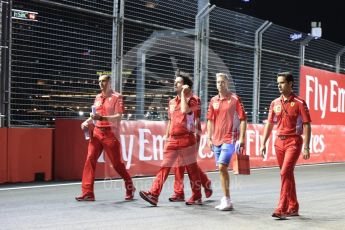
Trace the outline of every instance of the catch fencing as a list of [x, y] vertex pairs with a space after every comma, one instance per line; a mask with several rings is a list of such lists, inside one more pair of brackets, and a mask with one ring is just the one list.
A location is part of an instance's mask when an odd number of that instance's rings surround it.
[[[11, 42], [10, 46], [11, 56], [6, 56], [7, 49], [2, 47], [1, 55], [9, 60], [8, 64], [1, 62], [1, 114], [5, 115], [1, 125], [8, 127], [54, 127], [56, 118], [64, 118], [83, 119], [87, 117], [95, 96], [99, 92], [98, 77], [99, 73], [108, 73], [112, 75], [113, 87], [124, 95], [126, 111], [122, 119], [131, 120], [167, 120], [167, 101], [174, 96], [173, 88], [174, 74], [177, 69], [191, 73], [194, 81], [194, 92], [200, 96], [202, 101], [202, 117], [204, 121], [209, 99], [216, 94], [215, 77], [216, 72], [224, 72], [230, 75], [231, 90], [241, 96], [247, 113], [249, 122], [260, 123], [266, 118], [270, 101], [279, 95], [276, 84], [276, 73], [283, 71], [291, 71], [295, 77], [296, 82], [294, 90], [298, 93], [300, 65], [305, 65], [334, 72], [345, 73], [344, 46], [322, 39], [315, 39], [306, 34], [237, 12], [209, 5], [206, 0], [168, 0], [164, 1], [150, 0], [125, 0], [78, 1], [64, 0], [55, 1], [43, 0], [30, 0], [24, 1], [12, 0], [6, 10], [14, 9], [38, 12], [38, 21], [11, 20]], [[300, 39], [292, 41], [291, 34], [300, 34]], [[7, 74], [4, 64], [11, 70]]]

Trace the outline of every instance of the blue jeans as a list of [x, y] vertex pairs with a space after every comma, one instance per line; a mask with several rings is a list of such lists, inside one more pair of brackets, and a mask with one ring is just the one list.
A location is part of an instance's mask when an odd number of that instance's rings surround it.
[[221, 164], [229, 165], [230, 161], [235, 149], [235, 145], [234, 144], [230, 144], [224, 143], [222, 145], [218, 146], [214, 146], [212, 147], [215, 157], [217, 167], [220, 163]]

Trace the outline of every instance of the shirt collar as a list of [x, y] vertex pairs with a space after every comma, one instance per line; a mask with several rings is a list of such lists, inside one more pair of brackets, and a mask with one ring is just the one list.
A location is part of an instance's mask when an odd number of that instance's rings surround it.
[[217, 100], [228, 100], [230, 97], [231, 99], [232, 93], [233, 92], [228, 92], [226, 96], [227, 97], [225, 97], [222, 99], [220, 98], [220, 94], [217, 95]]
[[100, 98], [106, 98], [112, 95], [113, 94], [113, 90], [109, 90], [105, 95], [103, 91], [102, 91], [100, 96], [102, 97]]
[[[291, 102], [295, 97], [296, 95], [293, 93], [292, 92], [286, 101], [289, 102]], [[283, 95], [282, 94], [280, 98], [281, 102], [285, 102]]]

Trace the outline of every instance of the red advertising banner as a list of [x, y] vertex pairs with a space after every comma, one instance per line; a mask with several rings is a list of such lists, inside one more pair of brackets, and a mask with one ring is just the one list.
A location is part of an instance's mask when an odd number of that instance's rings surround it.
[[47, 128], [8, 128], [8, 160], [7, 158], [8, 166], [8, 182], [28, 182], [35, 181], [35, 179], [49, 181], [52, 179], [52, 173], [53, 141], [53, 129]]
[[0, 183], [3, 183], [8, 181], [8, 152], [7, 148], [8, 136], [8, 128], [0, 128]]
[[[344, 143], [343, 138], [345, 131], [345, 126], [317, 125], [312, 125], [312, 131], [310, 145], [310, 159], [306, 160], [300, 157], [297, 164], [311, 164], [318, 163], [337, 162], [341, 162], [345, 161], [345, 154], [343, 150], [345, 147], [345, 141]], [[274, 143], [276, 139], [276, 130], [272, 130], [272, 134], [267, 142], [267, 147], [268, 153], [265, 159], [262, 159], [259, 152], [261, 140], [262, 139], [264, 126], [262, 125], [249, 125], [246, 134], [246, 138], [247, 154], [250, 154], [251, 167], [277, 166], [276, 156], [274, 148]]]
[[[122, 121], [120, 139], [122, 147], [122, 157], [128, 170], [132, 176], [155, 175], [157, 172], [164, 157], [163, 151], [164, 143], [163, 136], [165, 132], [166, 123], [161, 121]], [[82, 174], [83, 165], [86, 157], [87, 142], [83, 138], [83, 133], [80, 129], [81, 120], [59, 120], [56, 122], [55, 151], [54, 163], [55, 173], [55, 179], [70, 180], [80, 179]], [[345, 142], [342, 140], [345, 132], [345, 126], [340, 126], [312, 125], [311, 148], [311, 158], [308, 160], [299, 159], [298, 164], [307, 164], [331, 162], [340, 162], [345, 161]], [[274, 129], [267, 144], [267, 154], [264, 160], [260, 155], [260, 145], [263, 133], [264, 125], [248, 125], [246, 136], [246, 152], [250, 157], [250, 164], [252, 168], [273, 166], [277, 166], [276, 156], [274, 151], [275, 131]], [[213, 152], [206, 146], [207, 137], [204, 133], [200, 141], [198, 156], [198, 162], [201, 168], [206, 171], [211, 171], [216, 170]], [[102, 154], [98, 162], [96, 178], [119, 177], [113, 169]]]
[[345, 75], [318, 69], [313, 68], [305, 66], [302, 66], [300, 72], [300, 96], [304, 98], [309, 107], [313, 125], [314, 124], [341, 125], [345, 125]]

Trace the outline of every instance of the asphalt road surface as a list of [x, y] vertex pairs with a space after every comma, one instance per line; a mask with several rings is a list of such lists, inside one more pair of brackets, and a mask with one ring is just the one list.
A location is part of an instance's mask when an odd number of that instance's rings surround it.
[[[187, 206], [183, 203], [173, 203], [168, 201], [168, 197], [172, 194], [173, 179], [171, 175], [166, 182], [157, 207], [153, 207], [139, 197], [138, 190], [148, 190], [152, 183], [153, 177], [134, 178], [137, 191], [134, 201], [124, 201], [123, 180], [97, 181], [95, 185], [96, 202], [78, 202], [73, 198], [80, 193], [80, 182], [57, 184], [59, 183], [8, 184], [0, 185], [0, 229], [136, 229], [143, 230], [160, 229], [210, 229], [214, 230], [223, 229], [304, 229], [345, 229], [345, 163], [338, 164], [326, 164], [297, 167], [295, 171], [298, 198], [300, 203], [300, 217], [290, 217], [285, 220], [280, 220], [270, 217], [277, 203], [280, 189], [280, 177], [278, 168], [271, 168], [252, 170], [251, 176], [234, 176], [231, 171], [231, 194], [234, 205], [234, 211], [218, 211], [214, 208], [218, 203], [222, 195], [217, 172], [208, 173], [213, 183], [214, 194], [208, 199], [203, 198], [204, 204], [200, 206]], [[185, 182], [186, 198], [191, 194], [188, 177], [186, 175]]]

